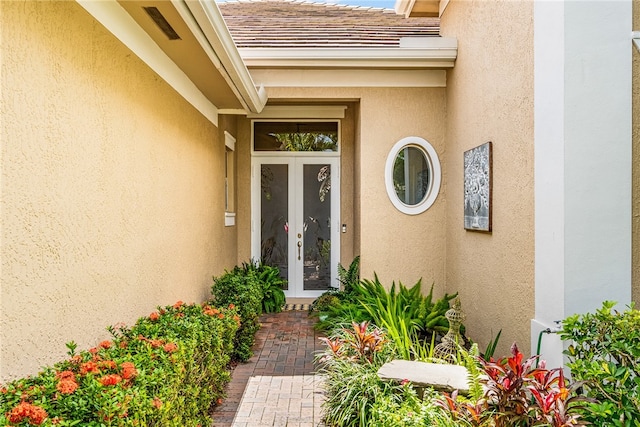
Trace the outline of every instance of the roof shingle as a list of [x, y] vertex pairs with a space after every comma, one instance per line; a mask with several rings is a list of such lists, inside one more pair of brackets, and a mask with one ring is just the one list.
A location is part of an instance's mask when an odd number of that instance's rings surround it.
[[297, 0], [236, 0], [217, 3], [238, 48], [309, 48], [318, 47], [327, 48], [350, 47], [399, 47], [401, 37], [439, 36], [439, 18], [407, 18], [397, 14], [391, 9], [361, 7]]

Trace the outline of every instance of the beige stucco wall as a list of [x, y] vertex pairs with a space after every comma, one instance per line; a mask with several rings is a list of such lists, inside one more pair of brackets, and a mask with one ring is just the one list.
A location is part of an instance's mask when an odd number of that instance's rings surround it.
[[[431, 142], [441, 158], [445, 158], [445, 88], [292, 88], [268, 87], [269, 101], [295, 103], [328, 100], [338, 105], [349, 104], [342, 137], [353, 135], [353, 143], [346, 140], [342, 157], [342, 223], [348, 223], [348, 236], [342, 235], [342, 242], [346, 249], [342, 253], [342, 263], [348, 265], [355, 255], [361, 255], [361, 277], [372, 278], [375, 270], [382, 282], [389, 286], [394, 279], [410, 286], [422, 277], [426, 290], [432, 283], [436, 283], [436, 294], [440, 295], [444, 292], [445, 244], [445, 188], [444, 184], [436, 203], [422, 215], [408, 216], [395, 209], [387, 196], [384, 178], [385, 159], [395, 143], [406, 136], [419, 136]], [[248, 153], [243, 158], [244, 166], [240, 165], [239, 174], [245, 177], [239, 188], [240, 206], [250, 206], [250, 184], [247, 170], [250, 157]], [[250, 138], [250, 128], [248, 122], [238, 131], [248, 146]], [[238, 248], [247, 258], [250, 254], [250, 246]], [[239, 246], [248, 241], [247, 236], [239, 236]], [[353, 252], [348, 251], [353, 244]]]
[[[224, 227], [223, 142], [220, 130], [202, 116], [89, 15], [76, 2], [1, 2], [0, 28], [2, 43], [0, 92], [1, 150], [1, 249], [0, 380], [36, 372], [40, 366], [60, 360], [66, 352], [64, 342], [75, 340], [84, 349], [106, 338], [105, 326], [119, 322], [130, 323], [160, 306], [180, 300], [199, 302], [208, 295], [212, 276], [235, 264], [235, 229]], [[234, 127], [230, 117], [225, 126]]]
[[[458, 55], [455, 67], [448, 72], [447, 91], [447, 154], [444, 167], [447, 187], [446, 224], [446, 279], [448, 292], [459, 291], [463, 308], [467, 315], [466, 325], [470, 336], [479, 343], [482, 350], [492, 336], [502, 329], [501, 343], [498, 354], [507, 354], [508, 348], [515, 340], [524, 352], [528, 352], [530, 345], [529, 324], [534, 315], [534, 223], [533, 78], [533, 1], [474, 2], [451, 0], [442, 16], [441, 35], [459, 39]], [[465, 231], [463, 227], [463, 152], [488, 141], [493, 142], [493, 231], [489, 233]]]
[[[633, 233], [632, 244], [632, 266], [633, 300], [636, 304], [636, 308], [640, 308], [640, 53], [634, 46], [633, 51], [633, 107], [632, 111], [633, 119], [632, 125], [633, 139], [633, 168], [632, 187], [633, 191], [632, 208], [632, 216], [633, 220], [632, 229]], [[640, 32], [640, 0], [633, 0], [633, 29]]]

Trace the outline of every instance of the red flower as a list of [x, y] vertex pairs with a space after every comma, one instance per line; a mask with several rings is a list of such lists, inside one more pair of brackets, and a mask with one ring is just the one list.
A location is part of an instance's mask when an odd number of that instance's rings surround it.
[[165, 352], [170, 353], [171, 353], [177, 350], [178, 346], [174, 343], [167, 343], [163, 348]]
[[173, 306], [174, 309], [178, 309], [184, 304], [183, 301], [177, 301]]
[[98, 349], [94, 347], [90, 349], [89, 350], [90, 353], [95, 355], [98, 351]]
[[111, 341], [107, 340], [100, 342], [99, 347], [106, 349], [110, 348], [112, 345]]
[[86, 375], [88, 373], [98, 373], [99, 371], [97, 363], [92, 361], [90, 361], [82, 364], [80, 368], [80, 372], [82, 375]]
[[9, 422], [17, 424], [22, 422], [26, 418], [28, 418], [30, 423], [34, 425], [41, 425], [48, 416], [45, 410], [39, 406], [33, 405], [27, 402], [21, 402], [8, 413], [7, 414], [7, 418]]
[[163, 342], [162, 340], [153, 339], [147, 341], [151, 344], [152, 348], [158, 348], [162, 346]]
[[79, 386], [78, 385], [75, 380], [71, 379], [66, 379], [59, 381], [56, 387], [56, 388], [60, 393], [65, 394], [71, 394], [75, 392]]
[[122, 372], [122, 377], [125, 379], [130, 379], [134, 377], [139, 373], [132, 362], [125, 362], [121, 364]]
[[113, 370], [117, 368], [117, 365], [114, 361], [110, 360], [106, 360], [108, 361], [103, 361], [99, 363], [99, 367]]
[[158, 397], [154, 397], [152, 405], [157, 409], [160, 409], [162, 407], [163, 403]]
[[109, 374], [111, 375], [106, 375], [101, 378], [100, 381], [103, 386], [106, 386], [115, 385], [122, 381], [122, 377], [118, 375], [114, 374]]
[[61, 381], [66, 380], [74, 380], [75, 382], [75, 376], [74, 372], [67, 370], [65, 371], [57, 372], [55, 376]]
[[156, 321], [160, 318], [160, 314], [157, 312], [153, 312], [149, 315], [149, 319], [152, 321]]
[[224, 317], [225, 317], [223, 313], [219, 313], [218, 316], [219, 319], [224, 319]]
[[230, 304], [229, 305], [229, 309], [234, 309], [235, 307], [236, 306], [232, 303]]

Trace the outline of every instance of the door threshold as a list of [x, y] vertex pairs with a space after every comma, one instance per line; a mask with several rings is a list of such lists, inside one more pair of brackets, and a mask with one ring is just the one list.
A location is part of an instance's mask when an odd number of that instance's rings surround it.
[[309, 305], [313, 303], [314, 302], [316, 298], [310, 297], [312, 298], [293, 298], [290, 297], [286, 298], [286, 304], [292, 305], [294, 304], [298, 305], [303, 304]]

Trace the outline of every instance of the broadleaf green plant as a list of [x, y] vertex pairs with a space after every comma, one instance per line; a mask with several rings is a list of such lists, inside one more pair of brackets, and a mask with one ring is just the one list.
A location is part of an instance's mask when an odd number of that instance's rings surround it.
[[569, 317], [562, 322], [561, 338], [569, 343], [568, 348], [565, 352], [569, 361], [567, 365], [574, 379], [585, 381], [583, 388], [585, 395], [598, 401], [589, 404], [584, 419], [596, 426], [635, 427], [640, 426], [640, 312], [632, 306], [622, 312], [614, 310], [616, 303], [611, 301], [605, 301], [600, 309], [593, 313], [577, 314]]

